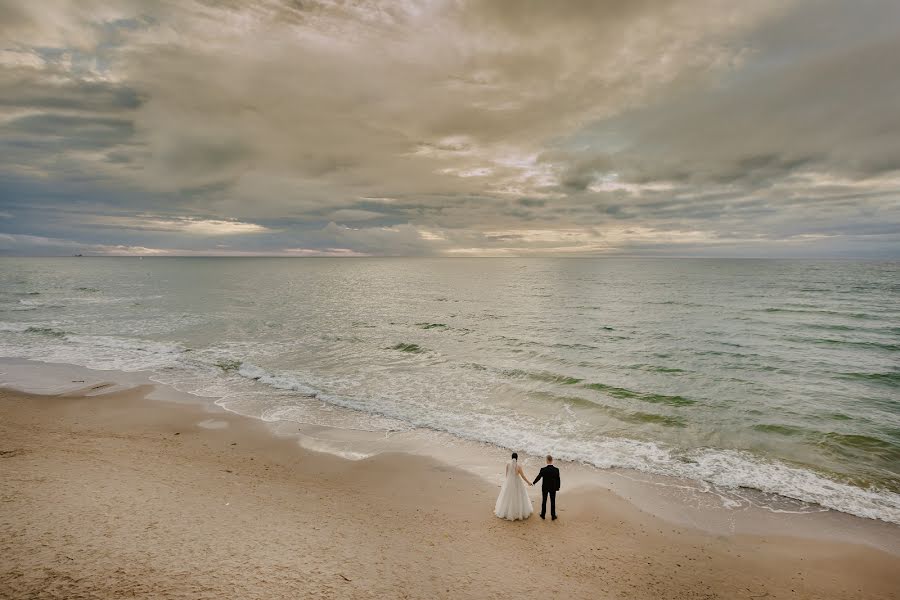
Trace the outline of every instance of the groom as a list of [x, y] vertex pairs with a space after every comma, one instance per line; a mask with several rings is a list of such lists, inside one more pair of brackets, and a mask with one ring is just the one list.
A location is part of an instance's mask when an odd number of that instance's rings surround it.
[[543, 478], [542, 489], [542, 504], [540, 518], [545, 519], [547, 499], [549, 494], [551, 506], [551, 516], [552, 520], [557, 520], [555, 505], [556, 493], [560, 488], [560, 477], [559, 470], [553, 464], [553, 457], [547, 454], [546, 459], [547, 465], [541, 469], [538, 475], [534, 480], [534, 485]]

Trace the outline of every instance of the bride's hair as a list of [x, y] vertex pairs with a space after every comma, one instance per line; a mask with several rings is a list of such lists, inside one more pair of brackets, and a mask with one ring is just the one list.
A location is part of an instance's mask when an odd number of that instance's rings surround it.
[[519, 455], [515, 452], [513, 452], [511, 458], [515, 460], [517, 460], [518, 456]]

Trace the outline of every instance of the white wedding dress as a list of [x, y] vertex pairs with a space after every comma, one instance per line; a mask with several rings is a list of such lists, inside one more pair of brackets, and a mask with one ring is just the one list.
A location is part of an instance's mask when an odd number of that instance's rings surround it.
[[514, 520], [527, 519], [533, 512], [532, 504], [527, 492], [525, 483], [517, 473], [517, 460], [513, 459], [508, 465], [505, 479], [495, 506], [495, 515], [503, 519]]

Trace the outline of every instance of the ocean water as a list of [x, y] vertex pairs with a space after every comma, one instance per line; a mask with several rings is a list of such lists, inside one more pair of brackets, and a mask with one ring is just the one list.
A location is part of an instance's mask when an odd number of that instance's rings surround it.
[[900, 262], [859, 261], [615, 259], [521, 259], [1, 258], [0, 263], [0, 356], [77, 364], [91, 368], [153, 372], [153, 378], [188, 392], [216, 398], [224, 408], [263, 419], [386, 432], [423, 427], [530, 453], [546, 453], [603, 468], [617, 467], [699, 480], [722, 489], [749, 488], [871, 518], [900, 524]]

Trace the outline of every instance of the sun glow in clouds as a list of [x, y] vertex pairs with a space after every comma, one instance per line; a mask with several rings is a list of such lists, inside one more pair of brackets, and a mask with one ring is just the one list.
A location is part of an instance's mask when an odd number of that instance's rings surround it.
[[191, 218], [187, 217], [169, 218], [149, 216], [137, 217], [110, 217], [99, 217], [93, 222], [107, 226], [140, 231], [161, 231], [176, 232], [200, 236], [224, 236], [241, 235], [271, 232], [269, 228], [256, 224], [230, 220]]

